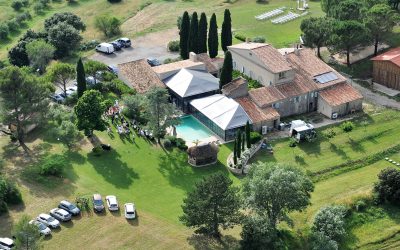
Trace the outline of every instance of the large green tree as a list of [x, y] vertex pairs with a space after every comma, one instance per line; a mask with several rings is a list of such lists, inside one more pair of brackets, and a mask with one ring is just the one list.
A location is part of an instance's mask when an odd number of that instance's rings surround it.
[[75, 70], [73, 66], [71, 64], [58, 62], [50, 66], [46, 75], [49, 81], [55, 84], [64, 92], [65, 96], [67, 96], [66, 93], [67, 89], [67, 85], [70, 81], [74, 79], [75, 75]]
[[106, 129], [106, 124], [102, 117], [103, 114], [106, 110], [106, 105], [104, 101], [100, 92], [96, 90], [89, 90], [84, 92], [84, 93], [79, 99], [76, 106], [75, 105], [74, 109], [77, 119], [77, 126], [79, 130], [83, 130], [86, 136], [92, 136], [94, 130], [103, 131]]
[[187, 11], [185, 11], [182, 17], [181, 25], [179, 34], [180, 36], [180, 55], [182, 59], [188, 59], [189, 57], [189, 42], [190, 24], [190, 20], [189, 15]]
[[225, 52], [225, 56], [223, 66], [221, 70], [220, 81], [220, 88], [221, 90], [223, 86], [231, 82], [232, 80], [233, 69], [233, 65], [232, 56], [230, 51]]
[[329, 206], [321, 208], [317, 213], [314, 219], [312, 228], [311, 228], [314, 233], [321, 233], [327, 237], [331, 240], [338, 242], [346, 233], [345, 228], [345, 222], [346, 208], [343, 206], [333, 205], [335, 206]]
[[303, 34], [304, 41], [306, 46], [312, 48], [317, 48], [317, 54], [321, 59], [320, 48], [323, 46], [325, 46], [329, 39], [330, 32], [331, 26], [331, 20], [327, 18], [321, 17], [318, 18], [312, 17], [303, 20], [300, 27]]
[[245, 128], [246, 142], [246, 146], [248, 149], [251, 148], [251, 143], [250, 134], [251, 130], [249, 121], [247, 121], [246, 124]]
[[198, 16], [197, 12], [193, 12], [191, 19], [190, 25], [189, 38], [189, 52], [193, 52], [197, 54], [198, 52], [198, 47], [199, 43], [198, 38], [198, 31], [199, 25]]
[[340, 0], [321, 0], [321, 7], [322, 9], [327, 15], [329, 18], [332, 14], [332, 12], [335, 6], [337, 6], [339, 4]]
[[201, 13], [199, 24], [197, 42], [198, 40], [198, 53], [207, 53], [207, 26], [208, 26], [207, 22], [207, 18], [205, 12]]
[[25, 136], [24, 129], [28, 127], [26, 126], [39, 124], [43, 119], [43, 115], [47, 111], [49, 104], [48, 97], [53, 90], [49, 84], [43, 82], [32, 74], [30, 74], [26, 68], [19, 68], [15, 66], [11, 66], [0, 70], [0, 103], [1, 111], [0, 118], [3, 124], [9, 124], [15, 126], [15, 134], [21, 146], [26, 150], [29, 150], [25, 145]]
[[146, 95], [147, 99], [146, 112], [148, 122], [147, 125], [152, 132], [154, 136], [160, 144], [160, 139], [164, 136], [167, 128], [179, 124], [179, 120], [177, 117], [177, 111], [173, 105], [168, 100], [169, 96], [168, 91], [164, 88], [152, 88]]
[[77, 86], [77, 90], [78, 98], [80, 98], [86, 90], [87, 85], [86, 81], [85, 70], [81, 58], [79, 58], [79, 59], [76, 66], [76, 74]]
[[378, 177], [379, 181], [375, 183], [374, 190], [380, 202], [390, 202], [397, 205], [400, 204], [400, 172], [398, 169], [392, 168], [386, 168], [379, 173]]
[[227, 229], [239, 223], [241, 217], [240, 208], [240, 200], [238, 196], [238, 189], [232, 186], [232, 182], [228, 177], [220, 173], [206, 177], [195, 185], [194, 190], [188, 193], [187, 197], [184, 199], [182, 207], [184, 213], [179, 219], [188, 227], [196, 228], [195, 232], [206, 235], [219, 238], [220, 234], [219, 228]]
[[231, 14], [229, 10], [230, 9], [225, 9], [224, 14], [224, 20], [222, 25], [221, 38], [221, 46], [224, 52], [225, 52], [229, 49], [226, 47], [232, 45], [232, 33]]
[[209, 55], [211, 58], [215, 58], [218, 54], [219, 41], [218, 40], [218, 29], [216, 17], [215, 13], [213, 13], [211, 18], [210, 21], [210, 25], [208, 37], [208, 47]]
[[108, 37], [112, 37], [121, 33], [120, 27], [121, 25], [121, 21], [116, 17], [108, 15], [100, 15], [95, 18], [95, 26], [99, 31], [103, 32], [104, 36], [110, 38]]
[[392, 31], [394, 27], [399, 20], [398, 14], [393, 10], [386, 4], [376, 4], [366, 12], [365, 22], [365, 26], [366, 26], [370, 34], [374, 40], [374, 55], [377, 55], [379, 43], [383, 41]]
[[30, 65], [33, 69], [37, 69], [41, 72], [45, 71], [46, 67], [50, 61], [54, 56], [55, 48], [53, 45], [49, 44], [43, 40], [38, 40], [30, 42], [26, 46], [26, 51], [29, 59]]
[[364, 2], [359, 0], [343, 0], [333, 7], [333, 8], [330, 16], [338, 20], [344, 21], [349, 20], [355, 20], [361, 22], [364, 16], [364, 14], [366, 10], [366, 6]]
[[346, 55], [346, 60], [347, 66], [351, 66], [350, 59], [350, 53], [354, 51], [361, 45], [364, 45], [369, 42], [367, 30], [363, 24], [357, 21], [351, 20], [349, 21], [337, 21], [333, 22], [333, 27], [329, 44], [329, 47], [335, 52], [342, 53]]
[[89, 75], [89, 76], [93, 77], [94, 83], [95, 85], [97, 82], [97, 80], [99, 73], [107, 70], [107, 65], [101, 62], [93, 60], [89, 60], [84, 63], [85, 74]]
[[55, 55], [57, 58], [61, 58], [70, 54], [73, 50], [77, 49], [78, 45], [79, 45], [82, 38], [79, 31], [72, 26], [65, 22], [62, 22], [50, 27], [48, 31], [48, 42], [55, 46], [56, 50]]
[[40, 248], [38, 247], [40, 236], [39, 231], [36, 225], [32, 224], [29, 223], [30, 219], [27, 215], [23, 215], [14, 226], [13, 229], [13, 234], [15, 237], [15, 241], [16, 249], [33, 250]]
[[300, 211], [306, 208], [310, 203], [310, 197], [314, 187], [310, 179], [301, 171], [297, 168], [292, 166], [281, 164], [260, 162], [251, 166], [248, 176], [243, 182], [243, 194], [247, 208], [254, 213], [258, 214], [263, 217], [267, 218], [271, 226], [276, 229], [277, 224], [281, 221], [291, 222], [287, 215], [293, 211]]
[[45, 20], [44, 26], [46, 30], [48, 30], [52, 27], [60, 23], [65, 23], [70, 25], [77, 30], [81, 31], [85, 31], [86, 27], [86, 26], [83, 22], [80, 17], [70, 12], [60, 12], [62, 13], [57, 13]]

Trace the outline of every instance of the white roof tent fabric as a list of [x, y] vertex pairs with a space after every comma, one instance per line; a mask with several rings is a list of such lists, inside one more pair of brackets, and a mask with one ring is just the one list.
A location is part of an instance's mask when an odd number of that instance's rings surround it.
[[333, 72], [329, 72], [319, 75], [315, 76], [314, 79], [315, 82], [323, 84], [331, 81], [339, 79], [338, 78], [338, 76]]
[[215, 77], [207, 72], [200, 71], [187, 69], [180, 69], [180, 71], [170, 78], [166, 80], [167, 87], [183, 98], [212, 91], [219, 90], [219, 79]]
[[241, 106], [234, 100], [223, 95], [219, 94], [216, 94], [211, 96], [203, 98], [197, 99], [191, 101], [191, 105], [221, 128], [221, 129], [226, 130], [237, 128], [245, 125], [248, 120], [251, 124], [251, 120], [247, 114]]

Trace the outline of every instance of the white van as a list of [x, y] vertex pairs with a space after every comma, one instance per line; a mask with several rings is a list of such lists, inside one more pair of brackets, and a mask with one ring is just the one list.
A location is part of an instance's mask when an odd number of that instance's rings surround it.
[[108, 54], [110, 54], [114, 53], [114, 46], [112, 44], [106, 43], [101, 43], [95, 47], [96, 51], [101, 52]]

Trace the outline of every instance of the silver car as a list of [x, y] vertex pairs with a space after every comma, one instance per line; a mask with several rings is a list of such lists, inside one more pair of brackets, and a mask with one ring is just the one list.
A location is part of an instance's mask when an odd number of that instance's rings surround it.
[[117, 196], [112, 195], [108, 195], [107, 197], [106, 195], [106, 200], [108, 208], [111, 211], [118, 211], [119, 209], [118, 203], [116, 197]]
[[78, 215], [80, 214], [80, 210], [77, 206], [66, 200], [62, 200], [64, 201], [61, 201], [58, 207], [67, 211], [71, 214], [74, 215]]
[[60, 224], [58, 220], [51, 216], [47, 214], [42, 213], [37, 217], [37, 221], [41, 222], [47, 226], [51, 227], [52, 228], [56, 228], [60, 227]]
[[125, 218], [128, 219], [135, 219], [136, 217], [136, 209], [134, 204], [132, 203], [127, 203], [123, 206], [125, 206]]
[[0, 238], [0, 249], [9, 250], [11, 250], [15, 245], [13, 240], [9, 238]]
[[57, 219], [57, 220], [65, 222], [71, 220], [71, 214], [65, 210], [60, 208], [55, 208], [51, 210], [50, 211], [50, 215]]
[[43, 223], [36, 220], [31, 220], [29, 223], [29, 224], [37, 226], [37, 227], [39, 231], [40, 235], [44, 235], [46, 236], [51, 234], [51, 231], [49, 227], [48, 227], [44, 224]]

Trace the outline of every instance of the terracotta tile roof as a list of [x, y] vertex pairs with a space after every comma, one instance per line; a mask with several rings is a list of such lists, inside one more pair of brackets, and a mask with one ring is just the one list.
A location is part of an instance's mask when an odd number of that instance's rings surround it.
[[197, 62], [195, 62], [191, 60], [187, 59], [188, 60], [184, 60], [166, 64], [163, 64], [159, 66], [152, 67], [155, 73], [160, 74], [167, 72], [173, 71], [175, 70], [179, 70], [183, 68], [189, 68], [195, 66], [201, 65], [204, 63], [199, 61]]
[[197, 54], [197, 59], [199, 62], [203, 62], [206, 66], [206, 68], [209, 73], [218, 73], [222, 66], [224, 59], [222, 58], [210, 58], [208, 54], [206, 53], [200, 53], [202, 54]]
[[234, 99], [242, 106], [242, 107], [248, 115], [254, 124], [262, 121], [269, 121], [278, 119], [280, 116], [279, 114], [274, 108], [270, 107], [264, 109], [260, 109], [248, 96], [246, 97], [242, 97]]
[[400, 66], [400, 47], [398, 47], [390, 50], [377, 56], [372, 58], [371, 60], [376, 61], [390, 61], [398, 66]]
[[278, 89], [273, 86], [268, 86], [270, 87], [263, 87], [255, 89], [249, 91], [249, 94], [251, 98], [259, 107], [264, 108], [268, 105], [284, 99], [286, 98]]
[[319, 96], [323, 99], [331, 106], [337, 106], [343, 104], [360, 99], [364, 98], [363, 97], [357, 90], [350, 85], [346, 83], [342, 83], [344, 84], [339, 84], [330, 88], [323, 90], [319, 92]]
[[281, 53], [270, 45], [264, 45], [266, 46], [259, 47], [251, 50], [263, 63], [266, 67], [268, 69], [274, 73], [277, 73], [287, 71], [292, 69], [291, 65], [290, 65]]
[[121, 64], [118, 65], [119, 70], [118, 77], [122, 79], [124, 82], [132, 87], [139, 93], [145, 93], [153, 87], [165, 87], [165, 86], [154, 71], [144, 58], [139, 60]]
[[[303, 79], [303, 80], [307, 80], [308, 84], [310, 88], [321, 89], [334, 85], [339, 83], [346, 82], [346, 79], [331, 67], [317, 57], [311, 49], [300, 49], [297, 54], [295, 52], [286, 54], [287, 61], [292, 65], [298, 75], [299, 73]], [[323, 84], [312, 84], [312, 82], [315, 77], [330, 72], [334, 73], [337, 77], [337, 79]]]
[[234, 79], [229, 83], [223, 86], [222, 89], [224, 92], [229, 93], [232, 91], [236, 90], [238, 88], [243, 84], [247, 84], [247, 82], [244, 78], [240, 77], [239, 77], [235, 79]]
[[311, 91], [311, 89], [299, 79], [301, 76], [296, 75], [294, 81], [292, 82], [276, 85], [275, 88], [278, 89], [280, 93], [281, 93], [286, 97], [284, 98], [288, 98], [301, 95]]

